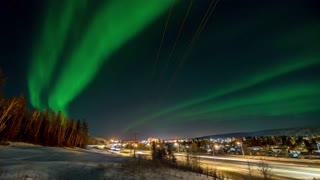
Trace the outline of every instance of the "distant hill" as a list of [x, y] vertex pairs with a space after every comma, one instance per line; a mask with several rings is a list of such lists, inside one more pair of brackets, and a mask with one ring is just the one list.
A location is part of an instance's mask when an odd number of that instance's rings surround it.
[[109, 141], [107, 139], [100, 137], [90, 137], [89, 140], [88, 144], [93, 145], [91, 144], [96, 144], [94, 145], [99, 144], [105, 144]]
[[250, 132], [244, 132], [232, 133], [222, 134], [210, 135], [206, 136], [198, 137], [199, 139], [206, 138], [214, 138], [212, 139], [219, 138], [238, 137], [260, 136], [301, 136], [316, 135], [320, 135], [320, 128], [287, 128], [285, 129], [278, 129], [266, 130]]

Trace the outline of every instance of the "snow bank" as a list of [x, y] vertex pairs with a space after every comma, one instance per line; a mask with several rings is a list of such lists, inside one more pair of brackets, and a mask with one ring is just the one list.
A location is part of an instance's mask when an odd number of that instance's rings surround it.
[[84, 149], [76, 148], [63, 148], [47, 147], [22, 143], [14, 143], [10, 146], [0, 146], [0, 179], [59, 179], [138, 179], [142, 178], [147, 179], [189, 179], [211, 179], [204, 176], [197, 175], [193, 173], [170, 169], [155, 169], [151, 170], [149, 167], [140, 168], [141, 171], [133, 171], [127, 165], [131, 158], [120, 156], [116, 154], [112, 154], [105, 150], [93, 148]]

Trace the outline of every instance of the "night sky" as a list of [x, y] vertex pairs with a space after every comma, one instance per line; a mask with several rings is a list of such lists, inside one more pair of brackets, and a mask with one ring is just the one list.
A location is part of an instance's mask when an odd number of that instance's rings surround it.
[[[8, 78], [4, 90], [4, 96], [9, 97], [24, 94], [28, 99], [28, 108], [49, 109], [63, 112], [69, 116], [76, 118], [84, 118], [88, 121], [90, 135], [104, 137], [130, 139], [134, 132], [138, 132], [140, 138], [154, 137], [165, 138], [191, 137], [222, 133], [293, 127], [319, 127], [320, 100], [320, 3], [316, 0], [265, 0], [222, 0], [218, 1], [206, 0], [100, 0], [13, 0], [0, 2], [1, 33], [0, 50], [0, 67]], [[204, 18], [209, 6], [208, 17]]]

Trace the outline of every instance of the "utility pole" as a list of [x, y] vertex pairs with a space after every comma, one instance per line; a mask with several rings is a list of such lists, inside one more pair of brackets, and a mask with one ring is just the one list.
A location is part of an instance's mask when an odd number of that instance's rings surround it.
[[241, 143], [241, 148], [243, 157], [244, 156], [243, 143], [242, 141]]
[[180, 146], [179, 148], [180, 145], [178, 141], [178, 153], [180, 153]]
[[212, 154], [214, 157], [215, 145], [214, 147], [214, 142], [212, 140]]
[[243, 141], [236, 143], [241, 147], [242, 155], [244, 156], [243, 143]]
[[137, 143], [136, 145], [137, 137], [138, 133], [136, 131], [134, 134], [134, 152], [133, 157], [136, 158], [136, 149]]

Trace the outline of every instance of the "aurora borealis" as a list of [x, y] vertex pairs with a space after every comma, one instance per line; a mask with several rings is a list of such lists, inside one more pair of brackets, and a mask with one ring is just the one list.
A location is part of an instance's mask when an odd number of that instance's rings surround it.
[[[83, 33], [78, 45], [75, 46], [67, 59], [67, 64], [63, 67], [55, 86], [49, 96], [49, 107], [53, 110], [67, 113], [66, 107], [87, 85], [95, 76], [101, 65], [111, 54], [127, 41], [134, 36], [175, 2], [168, 0], [163, 1], [153, 0], [149, 1], [139, 0], [135, 0], [126, 3], [119, 1], [112, 1], [108, 3], [102, 3], [102, 7], [96, 13], [88, 24]], [[43, 36], [39, 43], [41, 47], [37, 48], [35, 54], [34, 61], [31, 65], [29, 81], [29, 90], [32, 104], [34, 107], [44, 109], [40, 104], [41, 91], [46, 87], [46, 83], [50, 82], [53, 72], [58, 60], [62, 47], [66, 43], [65, 39], [69, 31], [75, 31], [80, 29], [72, 29], [71, 22], [76, 17], [76, 11], [84, 10], [89, 3], [85, 0], [79, 1], [68, 1], [66, 2], [52, 1], [48, 4], [48, 18], [44, 18], [45, 24], [43, 30]], [[120, 14], [118, 13], [123, 9], [125, 10]], [[143, 6], [143, 10], [139, 7]]]
[[[141, 136], [184, 137], [239, 131], [252, 131], [269, 128], [315, 126], [320, 113], [320, 54], [319, 41], [320, 21], [317, 9], [320, 4], [316, 1], [295, 0], [291, 1], [247, 1], [223, 0], [217, 1], [216, 7], [194, 43], [190, 52], [188, 49], [210, 4], [212, 0], [194, 1], [164, 0], [98, 1], [79, 0], [61, 1], [48, 0], [40, 2], [32, 0], [28, 2], [8, 3], [3, 17], [8, 17], [6, 28], [0, 31], [7, 36], [1, 46], [1, 67], [9, 78], [4, 93], [9, 96], [22, 93], [27, 96], [30, 108], [49, 109], [62, 112], [76, 118], [87, 118], [90, 128], [90, 134], [97, 136], [131, 137], [132, 132], [140, 132]], [[181, 60], [189, 52], [187, 60]]]
[[[33, 61], [28, 74], [28, 85], [30, 96], [30, 100], [32, 105], [36, 108], [44, 109], [45, 107], [40, 103], [41, 95], [43, 91], [48, 85], [52, 79], [53, 74], [56, 66], [59, 61], [60, 55], [62, 51], [67, 38], [68, 32], [71, 27], [71, 21], [75, 18], [76, 12], [84, 9], [85, 4], [85, 0], [71, 0], [62, 5], [59, 4], [62, 2], [50, 0], [48, 3], [45, 17], [42, 21], [44, 22], [40, 34], [39, 40], [35, 42], [36, 46], [33, 53], [32, 60]], [[60, 10], [60, 14], [56, 13]]]
[[[303, 61], [294, 61], [277, 67], [276, 65], [273, 69], [265, 70], [261, 72], [251, 76], [246, 77], [243, 79], [228, 85], [230, 87], [219, 87], [219, 89], [214, 90], [211, 94], [205, 95], [198, 98], [194, 98], [186, 102], [180, 103], [151, 115], [151, 116], [136, 122], [138, 123], [144, 123], [149, 120], [156, 118], [164, 114], [166, 114], [183, 109], [189, 108], [193, 106], [200, 105], [208, 101], [211, 101], [222, 96], [251, 87], [260, 83], [262, 83], [276, 77], [313, 65], [320, 63], [320, 59], [306, 59]], [[204, 108], [200, 106], [201, 110], [198, 110], [198, 112], [184, 113], [184, 116], [195, 116], [204, 113], [213, 113], [217, 110], [234, 106], [238, 106], [245, 105], [248, 103], [261, 103], [265, 102], [261, 98], [266, 99], [264, 100], [273, 102], [278, 103], [277, 100], [283, 98], [283, 95], [289, 95], [291, 98], [296, 97], [301, 94], [291, 94], [290, 89], [292, 88], [288, 88], [284, 91], [271, 91], [272, 94], [261, 94], [251, 99], [246, 97], [242, 98], [244, 102], [238, 99], [233, 99], [229, 102], [225, 102], [218, 104], [218, 106], [213, 103], [212, 108]], [[320, 95], [316, 92], [320, 92], [319, 86], [311, 87], [310, 88], [306, 86], [305, 90], [303, 85], [299, 87], [294, 87], [291, 89], [297, 89], [301, 90], [303, 95], [310, 95], [310, 90], [315, 94], [312, 94], [311, 95]], [[267, 98], [271, 97], [271, 99]]]

